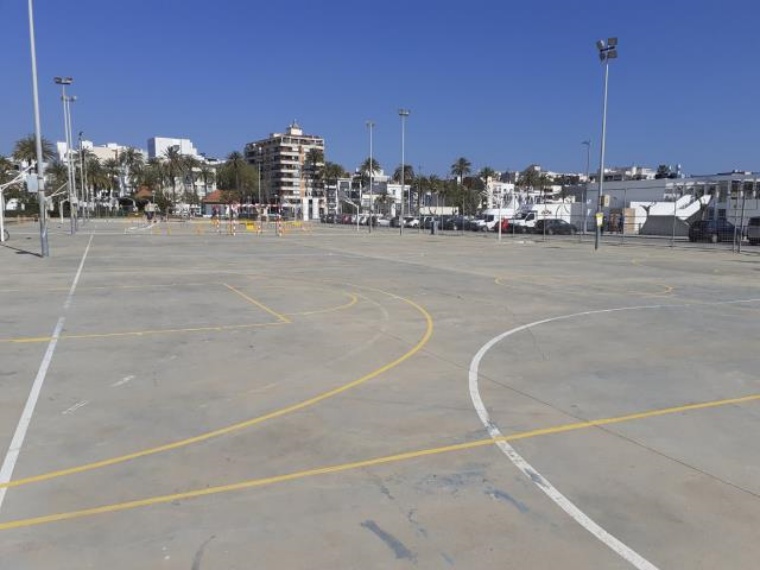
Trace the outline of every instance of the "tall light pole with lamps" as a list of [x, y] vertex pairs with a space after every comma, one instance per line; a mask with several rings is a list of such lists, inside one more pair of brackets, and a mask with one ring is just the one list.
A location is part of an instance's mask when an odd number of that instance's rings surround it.
[[599, 54], [600, 61], [604, 64], [604, 86], [603, 105], [602, 128], [600, 155], [599, 178], [598, 184], [599, 189], [596, 213], [596, 217], [595, 250], [598, 250], [601, 234], [601, 225], [603, 222], [603, 193], [604, 171], [606, 136], [606, 129], [608, 94], [609, 60], [618, 58], [618, 38], [612, 37], [606, 40], [599, 40], [596, 44]]
[[401, 108], [397, 111], [401, 119], [401, 174], [400, 178], [401, 184], [401, 188], [400, 192], [401, 196], [400, 204], [399, 225], [400, 235], [402, 235], [404, 223], [403, 217], [404, 207], [404, 186], [405, 164], [405, 125], [406, 119], [410, 114], [410, 110]]
[[372, 120], [366, 122], [369, 132], [369, 171], [370, 205], [369, 212], [370, 212], [368, 224], [368, 232], [371, 233], [374, 220], [374, 206], [373, 183], [374, 168], [373, 153], [373, 131], [375, 124]]
[[38, 83], [34, 19], [33, 0], [28, 0], [28, 12], [30, 43], [34, 117], [37, 165], [36, 169], [39, 211], [41, 250], [40, 255], [44, 258], [49, 256], [49, 246], [47, 228], [47, 217], [44, 175], [44, 166], [42, 144], [41, 126], [39, 104]]
[[71, 151], [69, 101], [70, 97], [66, 93], [66, 86], [73, 83], [72, 77], [54, 77], [54, 83], [61, 85], [62, 91], [61, 99], [63, 103], [64, 127], [65, 133], [66, 159], [68, 178], [68, 191], [70, 210], [70, 227], [71, 235], [75, 234], [76, 228], [74, 201], [73, 175], [71, 161]]

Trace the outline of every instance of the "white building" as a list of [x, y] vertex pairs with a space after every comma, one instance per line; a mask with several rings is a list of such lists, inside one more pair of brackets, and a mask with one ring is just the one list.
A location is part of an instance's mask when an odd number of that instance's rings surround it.
[[[636, 216], [644, 219], [656, 217], [673, 220], [674, 217], [684, 223], [699, 219], [725, 218], [738, 226], [744, 226], [749, 217], [760, 216], [760, 172], [734, 171], [709, 175], [697, 175], [688, 177], [636, 180], [605, 181], [603, 188], [604, 204], [603, 210], [606, 215], [624, 208], [636, 210]], [[598, 184], [589, 184], [585, 194], [588, 214], [594, 213], [599, 194]], [[577, 190], [573, 190], [577, 199], [583, 200]]]
[[163, 158], [168, 149], [174, 147], [178, 147], [180, 154], [193, 157], [201, 160], [202, 156], [197, 150], [191, 141], [187, 139], [159, 137], [153, 137], [148, 140], [148, 158]]

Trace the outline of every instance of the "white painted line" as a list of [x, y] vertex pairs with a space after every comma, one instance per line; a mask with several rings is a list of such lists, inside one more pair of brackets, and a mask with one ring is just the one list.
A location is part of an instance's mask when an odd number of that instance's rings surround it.
[[[603, 543], [636, 568], [642, 570], [658, 570], [655, 566], [629, 547], [607, 532], [574, 504], [537, 471], [506, 441], [497, 441], [496, 444], [515, 466], [571, 517]], [[576, 317], [627, 310], [660, 308], [664, 305], [651, 305], [645, 306], [589, 311], [540, 320], [507, 331], [491, 339], [477, 352], [469, 367], [469, 389], [471, 399], [481, 421], [492, 438], [501, 438], [502, 434], [496, 424], [492, 422], [480, 394], [478, 378], [480, 362], [486, 353], [495, 345], [505, 338], [535, 326]]]
[[[625, 311], [690, 308], [696, 306], [718, 306], [760, 302], [760, 297], [740, 300], [675, 304], [674, 303], [632, 306], [608, 309], [586, 311], [539, 320], [507, 331], [491, 339], [477, 352], [469, 367], [469, 389], [471, 399], [479, 417], [492, 439], [504, 437], [497, 425], [491, 420], [480, 394], [478, 378], [480, 362], [486, 353], [495, 345], [507, 337], [539, 325], [580, 317]], [[657, 570], [657, 567], [606, 531], [575, 505], [534, 468], [506, 441], [496, 441], [495, 443], [520, 471], [534, 482], [544, 493], [577, 522], [607, 546], [639, 570]]]
[[69, 408], [63, 411], [61, 415], [66, 415], [70, 414], [83, 407], [90, 403], [87, 399], [82, 401], [78, 402]]
[[128, 383], [136, 377], [133, 375], [128, 375], [121, 380], [113, 383], [110, 387], [119, 387]]
[[[60, 316], [52, 334], [50, 342], [47, 348], [18, 423], [9, 447], [0, 469], [0, 483], [6, 483], [10, 482], [34, 412], [50, 364], [65, 321], [65, 313], [70, 307], [76, 287], [81, 276], [85, 261], [93, 239], [93, 235], [91, 235], [81, 261], [77, 272], [63, 307], [64, 315]], [[0, 510], [1, 510], [7, 490], [4, 486], [0, 491]]]

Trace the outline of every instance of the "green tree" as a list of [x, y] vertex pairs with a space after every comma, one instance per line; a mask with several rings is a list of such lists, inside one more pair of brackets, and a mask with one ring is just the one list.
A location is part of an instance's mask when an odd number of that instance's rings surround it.
[[0, 155], [0, 184], [5, 183], [9, 181], [15, 177], [16, 173], [10, 160], [4, 156]]
[[164, 166], [164, 174], [167, 180], [171, 185], [172, 190], [171, 199], [172, 204], [176, 203], [177, 199], [177, 179], [181, 177], [184, 171], [184, 158], [180, 151], [179, 146], [175, 145], [169, 147], [165, 150], [163, 158]]
[[461, 183], [465, 182], [463, 178], [471, 172], [471, 162], [464, 157], [460, 157], [451, 165], [450, 170], [451, 175], [457, 177]]
[[540, 167], [537, 165], [531, 164], [519, 174], [517, 185], [527, 189], [529, 187], [537, 189], [542, 187], [542, 183]]
[[188, 155], [184, 155], [182, 163], [183, 167], [183, 201], [192, 204], [199, 204], [199, 199], [195, 188], [196, 176], [196, 170], [200, 168], [201, 162], [193, 156]]
[[322, 188], [324, 180], [324, 153], [322, 149], [315, 148], [311, 148], [306, 155], [304, 167], [306, 176], [310, 182], [311, 189], [318, 189]]
[[68, 183], [68, 168], [62, 161], [54, 160], [47, 165], [45, 174], [48, 181], [49, 188], [48, 189], [55, 192]]
[[233, 151], [227, 157], [226, 161], [219, 169], [217, 173], [217, 186], [222, 191], [222, 195], [225, 202], [229, 203], [237, 201], [240, 202], [254, 201], [254, 197], [258, 191], [258, 175], [257, 170], [247, 163], [241, 152]]
[[[413, 182], [415, 177], [415, 173], [411, 165], [406, 164], [403, 168], [404, 174], [404, 185], [409, 184], [410, 186]], [[396, 182], [400, 183], [401, 179], [401, 174], [402, 170], [400, 165], [395, 170], [392, 178]]]
[[140, 151], [132, 147], [128, 147], [119, 155], [118, 159], [123, 171], [126, 184], [130, 193], [134, 193], [138, 188], [139, 171], [145, 166], [144, 157]]
[[[13, 158], [18, 161], [24, 161], [28, 163], [33, 163], [37, 161], [36, 144], [36, 136], [32, 134], [16, 141], [12, 154]], [[42, 138], [42, 149], [43, 161], [47, 162], [55, 157], [56, 153], [52, 144], [47, 139]]]
[[327, 161], [324, 166], [324, 173], [325, 181], [329, 184], [337, 184], [337, 179], [349, 176], [344, 167], [339, 164]]

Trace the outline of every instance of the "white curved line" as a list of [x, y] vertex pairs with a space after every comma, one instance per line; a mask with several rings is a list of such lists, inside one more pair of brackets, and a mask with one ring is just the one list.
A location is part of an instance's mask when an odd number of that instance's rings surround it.
[[[579, 524], [621, 557], [638, 569], [643, 570], [659, 570], [653, 564], [606, 531], [581, 510], [558, 490], [529, 463], [505, 440], [494, 442], [521, 472], [528, 477], [552, 500]], [[696, 305], [709, 306], [728, 305], [759, 302], [760, 298], [751, 299], [696, 303], [645, 305], [586, 311], [539, 320], [507, 331], [491, 339], [477, 352], [469, 367], [469, 389], [471, 399], [479, 417], [492, 439], [504, 437], [497, 425], [492, 422], [480, 395], [478, 380], [480, 361], [491, 348], [502, 340], [517, 333], [539, 325], [578, 317], [626, 311], [692, 307]]]
[[[514, 465], [549, 497], [556, 504], [584, 528], [625, 560], [640, 570], [658, 570], [654, 565], [605, 530], [581, 510], [558, 490], [529, 463], [506, 441], [501, 440], [494, 442]], [[482, 423], [486, 428], [491, 438], [495, 439], [504, 437], [496, 424], [492, 422], [480, 395], [478, 379], [480, 362], [486, 353], [495, 345], [505, 338], [535, 326], [576, 317], [639, 309], [652, 309], [665, 307], [665, 304], [589, 311], [539, 320], [507, 331], [491, 339], [479, 350], [471, 362], [469, 370], [469, 389], [472, 402]]]

